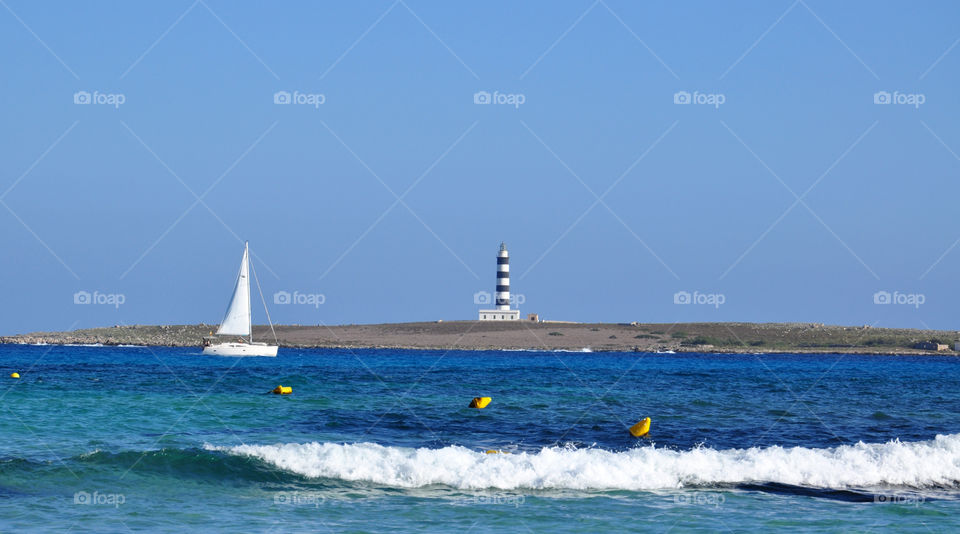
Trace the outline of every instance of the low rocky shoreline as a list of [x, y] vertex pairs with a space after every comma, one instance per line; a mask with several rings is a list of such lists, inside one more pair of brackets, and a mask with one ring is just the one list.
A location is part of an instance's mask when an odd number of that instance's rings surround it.
[[[959, 331], [874, 328], [867, 326], [830, 326], [813, 323], [678, 323], [674, 324], [510, 322], [452, 321], [445, 322], [323, 326], [279, 325], [274, 327], [280, 346], [291, 348], [393, 348], [454, 350], [534, 350], [678, 352], [745, 353], [778, 353], [944, 354], [959, 355], [953, 349], [954, 341], [960, 339]], [[0, 344], [87, 344], [165, 346], [199, 346], [201, 339], [216, 330], [216, 325], [140, 325], [85, 329], [68, 332], [40, 332], [0, 337]], [[254, 326], [254, 339], [268, 341], [274, 338], [268, 326]], [[915, 348], [919, 342], [932, 342], [948, 345], [949, 350], [934, 351]]]

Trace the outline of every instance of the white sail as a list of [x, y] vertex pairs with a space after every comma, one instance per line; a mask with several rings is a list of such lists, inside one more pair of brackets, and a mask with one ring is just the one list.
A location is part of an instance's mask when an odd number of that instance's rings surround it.
[[234, 290], [233, 295], [225, 316], [217, 332], [218, 335], [237, 335], [242, 336], [251, 334], [251, 311], [250, 294], [248, 249], [246, 245], [244, 252], [239, 273]]

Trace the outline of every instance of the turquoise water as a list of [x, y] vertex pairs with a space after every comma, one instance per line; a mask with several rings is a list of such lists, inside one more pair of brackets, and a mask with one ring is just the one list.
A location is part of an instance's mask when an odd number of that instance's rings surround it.
[[[570, 532], [639, 529], [646, 531], [958, 531], [960, 523], [960, 361], [950, 357], [891, 357], [844, 355], [734, 355], [356, 350], [281, 350], [277, 358], [233, 359], [201, 356], [198, 349], [0, 346], [0, 407], [0, 531], [66, 529], [103, 532], [199, 529], [233, 531], [534, 531]], [[631, 438], [625, 428], [646, 416], [654, 418], [649, 438]], [[484, 411], [466, 408], [472, 396], [494, 398]], [[293, 396], [268, 395], [277, 384], [293, 386]], [[484, 454], [490, 448], [510, 454]], [[17, 370], [22, 379], [5, 378]]]

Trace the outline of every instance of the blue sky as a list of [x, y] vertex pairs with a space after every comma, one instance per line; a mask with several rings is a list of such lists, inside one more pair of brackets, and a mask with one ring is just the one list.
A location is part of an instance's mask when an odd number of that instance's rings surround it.
[[[552, 319], [587, 321], [807, 321], [840, 324], [957, 329], [960, 255], [957, 199], [960, 195], [959, 3], [791, 2], [429, 2], [417, 0], [263, 5], [251, 2], [34, 2], [3, 0], [0, 4], [0, 63], [4, 96], [0, 103], [0, 274], [5, 282], [1, 333], [125, 324], [218, 322], [226, 306], [245, 238], [251, 242], [258, 274], [275, 323], [339, 324], [475, 318], [474, 292], [494, 290], [495, 254], [501, 240], [511, 247], [514, 292], [523, 295], [521, 310]], [[301, 304], [273, 304], [279, 291], [317, 297]], [[103, 304], [74, 304], [78, 291], [97, 292]], [[286, 91], [301, 103], [275, 104], [275, 94]], [[877, 292], [889, 292], [891, 304], [874, 303]], [[266, 322], [260, 306], [254, 306], [255, 322]]]

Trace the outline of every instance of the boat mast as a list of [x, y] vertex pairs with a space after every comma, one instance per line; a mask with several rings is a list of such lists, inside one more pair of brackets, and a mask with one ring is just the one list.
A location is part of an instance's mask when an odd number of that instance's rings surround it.
[[[249, 340], [251, 344], [253, 343], [252, 330], [252, 309], [250, 300], [249, 296], [250, 292], [249, 276], [248, 274], [246, 284], [247, 282], [247, 291], [248, 299], [247, 297], [248, 311], [247, 316], [248, 318]], [[247, 264], [248, 270], [249, 273], [249, 242], [245, 240], [245, 247], [244, 260]]]

